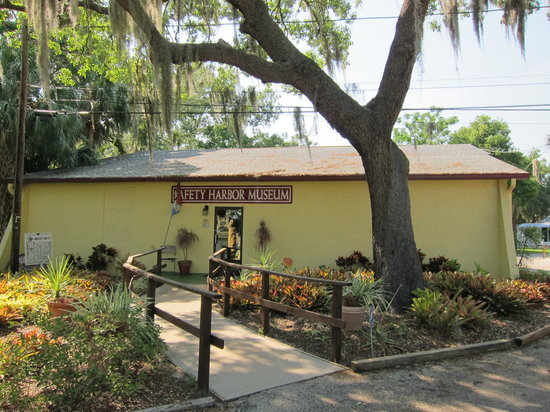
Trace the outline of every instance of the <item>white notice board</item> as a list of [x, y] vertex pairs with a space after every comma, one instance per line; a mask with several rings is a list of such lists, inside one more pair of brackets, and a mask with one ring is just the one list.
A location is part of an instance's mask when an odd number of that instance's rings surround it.
[[29, 266], [47, 264], [52, 257], [52, 233], [24, 233], [25, 257], [25, 265]]

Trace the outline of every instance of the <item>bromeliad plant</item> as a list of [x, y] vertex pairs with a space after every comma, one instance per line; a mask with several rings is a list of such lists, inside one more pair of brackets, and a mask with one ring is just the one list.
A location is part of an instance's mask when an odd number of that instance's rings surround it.
[[486, 310], [486, 304], [476, 300], [470, 296], [462, 296], [460, 290], [452, 298], [438, 290], [422, 289], [417, 289], [414, 293], [410, 313], [421, 323], [444, 334], [451, 334], [457, 332], [459, 328], [463, 326], [468, 327], [488, 321], [493, 317], [493, 313]]

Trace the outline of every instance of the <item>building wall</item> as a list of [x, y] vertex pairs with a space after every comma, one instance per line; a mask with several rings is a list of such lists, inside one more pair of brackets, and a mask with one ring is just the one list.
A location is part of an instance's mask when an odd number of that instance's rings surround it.
[[[292, 257], [295, 267], [326, 265], [334, 266], [335, 257], [359, 250], [372, 257], [371, 245], [370, 210], [367, 185], [363, 182], [281, 182], [276, 184], [293, 185], [293, 204], [209, 204], [209, 216], [203, 216], [201, 212], [205, 204], [184, 204], [172, 220], [166, 244], [174, 244], [177, 228], [184, 227], [193, 230], [201, 239], [189, 249], [189, 257], [193, 262], [192, 273], [206, 273], [208, 266], [207, 257], [213, 250], [214, 212], [216, 206], [230, 206], [243, 207], [243, 264], [258, 261], [255, 233], [262, 218], [270, 230], [272, 238], [269, 247], [278, 259]], [[91, 252], [91, 247], [101, 243], [116, 247], [120, 256], [146, 251], [162, 245], [170, 217], [172, 181], [127, 183], [46, 183], [26, 185], [24, 195], [23, 232], [52, 232], [54, 254], [77, 253], [86, 258]], [[496, 275], [509, 276], [512, 272], [509, 242], [504, 233], [512, 224], [503, 208], [510, 200], [506, 189], [499, 190], [499, 182], [494, 180], [471, 181], [410, 181], [413, 222], [417, 244], [429, 257], [441, 255], [457, 258], [465, 269], [473, 269], [475, 261]], [[226, 185], [251, 185], [250, 182], [233, 182]], [[195, 185], [208, 186], [205, 182]]]

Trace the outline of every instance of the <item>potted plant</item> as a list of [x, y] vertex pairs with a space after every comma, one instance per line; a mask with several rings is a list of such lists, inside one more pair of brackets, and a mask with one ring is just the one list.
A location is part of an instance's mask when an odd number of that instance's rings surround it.
[[188, 248], [190, 247], [199, 239], [197, 234], [192, 231], [185, 228], [180, 228], [177, 233], [176, 244], [182, 249], [183, 253], [183, 260], [177, 262], [180, 270], [180, 274], [184, 275], [188, 275], [190, 271], [191, 263], [192, 263], [188, 258]]
[[67, 311], [74, 311], [74, 300], [67, 295], [67, 291], [72, 282], [71, 273], [72, 275], [72, 265], [69, 261], [69, 257], [65, 256], [60, 261], [56, 258], [53, 262], [50, 258], [49, 264], [37, 270], [38, 279], [42, 284], [43, 288], [46, 293], [48, 309], [53, 317], [57, 317], [67, 313]]
[[382, 287], [381, 280], [373, 280], [368, 274], [361, 270], [359, 270], [352, 275], [351, 280], [352, 284], [344, 287], [343, 291], [342, 308], [342, 319], [346, 321], [345, 330], [352, 331], [361, 329], [365, 318], [366, 308], [370, 306], [375, 307], [385, 304], [384, 292]]

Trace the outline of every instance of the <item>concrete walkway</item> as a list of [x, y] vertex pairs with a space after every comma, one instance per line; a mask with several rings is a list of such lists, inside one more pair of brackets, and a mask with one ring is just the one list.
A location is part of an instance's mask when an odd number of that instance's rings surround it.
[[[268, 389], [329, 374], [343, 370], [342, 366], [327, 361], [305, 353], [275, 340], [255, 333], [213, 312], [212, 317], [212, 333], [225, 340], [225, 347], [222, 351], [212, 345], [210, 372], [210, 391], [222, 400], [227, 401]], [[163, 329], [161, 336], [168, 345], [168, 356], [171, 361], [190, 375], [197, 378], [198, 347], [198, 339], [167, 322], [157, 317], [156, 321]], [[199, 327], [200, 307], [200, 296], [165, 285], [157, 289], [157, 305], [162, 309]]]

